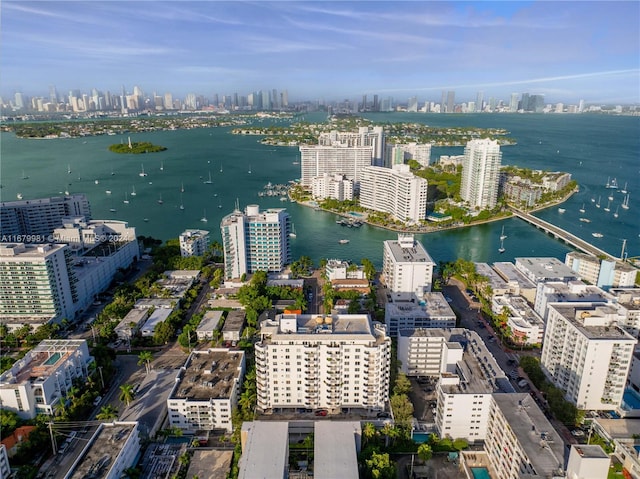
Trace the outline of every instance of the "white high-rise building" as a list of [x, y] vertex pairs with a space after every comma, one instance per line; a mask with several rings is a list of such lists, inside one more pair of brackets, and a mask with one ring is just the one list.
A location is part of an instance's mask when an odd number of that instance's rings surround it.
[[268, 209], [262, 212], [258, 205], [248, 205], [244, 213], [237, 209], [232, 213], [224, 217], [221, 222], [221, 230], [223, 243], [225, 267], [225, 279], [241, 278], [243, 274], [252, 274], [259, 270], [267, 272], [281, 272], [285, 265], [291, 263], [291, 254], [289, 236], [291, 225], [289, 214], [282, 208]]
[[353, 200], [354, 182], [341, 174], [337, 174], [331, 175], [326, 173], [321, 176], [316, 177], [312, 179], [311, 189], [313, 198], [316, 199], [321, 199], [332, 198], [340, 201]]
[[41, 238], [35, 238], [30, 242], [46, 242], [54, 229], [61, 226], [64, 217], [84, 217], [88, 220], [91, 219], [91, 209], [85, 194], [75, 194], [55, 197], [7, 202], [0, 203], [0, 234], [10, 236], [41, 236]]
[[74, 380], [86, 378], [89, 373], [89, 365], [93, 362], [94, 358], [90, 356], [86, 340], [45, 340], [13, 364], [11, 368], [0, 375], [0, 400], [3, 409], [14, 411], [23, 419], [31, 419], [40, 414], [52, 415], [56, 406], [60, 401], [64, 401], [69, 391], [74, 386]]
[[468, 141], [464, 154], [461, 187], [460, 195], [464, 201], [468, 202], [471, 208], [488, 209], [495, 207], [497, 203], [501, 157], [500, 146], [497, 140], [481, 139]]
[[391, 214], [394, 218], [405, 223], [416, 224], [425, 219], [426, 215], [427, 195], [427, 180], [412, 174], [408, 165], [395, 165], [391, 168], [377, 167], [373, 166], [364, 168], [360, 185], [360, 203], [362, 207]]
[[380, 126], [372, 127], [363, 126], [358, 128], [358, 132], [341, 132], [334, 130], [328, 133], [321, 133], [317, 144], [325, 146], [336, 146], [359, 147], [368, 146], [372, 147], [372, 164], [378, 166], [382, 166], [382, 162], [385, 150], [385, 137], [383, 127]]
[[209, 231], [196, 229], [187, 229], [179, 236], [179, 240], [181, 255], [182, 257], [197, 256], [203, 256], [207, 250], [210, 240]]
[[393, 292], [414, 294], [420, 299], [424, 293], [431, 291], [435, 264], [421, 243], [414, 239], [414, 235], [406, 234], [398, 234], [398, 239], [384, 241], [383, 264], [382, 272], [383, 280], [388, 288]]
[[371, 166], [373, 150], [371, 146], [351, 146], [341, 145], [331, 146], [315, 145], [311, 146], [302, 144], [299, 148], [301, 156], [301, 184], [308, 187], [311, 186], [313, 178], [327, 174], [331, 175], [340, 174], [353, 181], [357, 188], [361, 178], [363, 168]]
[[255, 344], [255, 351], [258, 395], [257, 406], [258, 411], [283, 410], [294, 410], [298, 408], [325, 408], [332, 412], [347, 408], [362, 408], [372, 410], [384, 409], [388, 399], [391, 345], [391, 339], [386, 335], [385, 326], [379, 323], [372, 323], [368, 315], [337, 315], [329, 316], [284, 314], [261, 323], [260, 341]]
[[73, 270], [71, 252], [67, 245], [57, 244], [48, 244], [28, 245], [21, 243], [0, 243], [0, 318], [10, 329], [16, 329], [25, 324], [31, 324], [36, 327], [52, 320], [58, 321], [64, 318], [73, 319], [75, 315], [76, 305], [79, 301], [77, 279]]
[[622, 398], [636, 340], [616, 324], [616, 309], [611, 306], [595, 303], [568, 304], [562, 303], [548, 304], [548, 314], [541, 358], [542, 369], [555, 386], [563, 391], [567, 400], [583, 410], [615, 410], [621, 403]]

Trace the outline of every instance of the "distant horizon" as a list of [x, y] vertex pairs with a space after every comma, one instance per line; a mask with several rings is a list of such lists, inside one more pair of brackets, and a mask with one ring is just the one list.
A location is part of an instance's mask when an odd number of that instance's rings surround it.
[[0, 88], [3, 100], [8, 101], [17, 91], [29, 96], [48, 97], [48, 85], [55, 85], [60, 96], [77, 89], [89, 94], [93, 88], [120, 94], [123, 83], [130, 94], [137, 85], [148, 95], [169, 92], [180, 99], [191, 93], [204, 96], [243, 94], [264, 90], [288, 90], [290, 102], [358, 100], [364, 95], [391, 98], [401, 104], [416, 96], [419, 102], [439, 102], [442, 92], [455, 91], [456, 104], [475, 100], [477, 92], [507, 102], [513, 92], [544, 95], [545, 103], [631, 105], [640, 103], [640, 1], [549, 2], [545, 1], [468, 2], [284, 1], [129, 1], [101, 0], [86, 2], [4, 0], [0, 5], [2, 51], [0, 66], [3, 73]]

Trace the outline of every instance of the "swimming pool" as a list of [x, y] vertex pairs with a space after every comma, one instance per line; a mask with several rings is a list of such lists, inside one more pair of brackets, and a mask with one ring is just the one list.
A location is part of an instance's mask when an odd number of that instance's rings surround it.
[[44, 361], [43, 365], [48, 366], [55, 364], [61, 357], [63, 355], [59, 352], [57, 352], [53, 354], [45, 361]]
[[364, 215], [360, 213], [355, 212], [351, 211], [353, 212], [349, 212], [349, 216], [350, 215], [354, 217], [364, 217]]
[[429, 438], [429, 434], [426, 433], [417, 432], [413, 433], [412, 438], [415, 443], [423, 443], [428, 442]]
[[623, 397], [623, 409], [625, 405], [630, 409], [640, 409], [640, 399], [635, 391], [628, 388], [624, 390]]
[[487, 467], [472, 467], [471, 469], [474, 479], [491, 479], [491, 475], [490, 477]]

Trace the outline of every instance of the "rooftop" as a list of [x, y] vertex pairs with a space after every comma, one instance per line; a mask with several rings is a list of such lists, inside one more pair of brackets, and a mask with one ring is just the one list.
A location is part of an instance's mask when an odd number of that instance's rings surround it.
[[433, 259], [429, 255], [422, 244], [419, 241], [413, 240], [413, 236], [410, 241], [408, 236], [403, 238], [401, 234], [398, 240], [388, 240], [384, 241], [385, 246], [390, 252], [393, 258], [396, 263], [408, 263], [406, 262], [416, 263], [420, 262], [427, 263], [433, 263]]
[[531, 396], [525, 393], [515, 393], [511, 394], [494, 394], [493, 399], [500, 409], [538, 476], [545, 477], [551, 477], [564, 467], [564, 442], [544, 415]]
[[316, 421], [314, 425], [314, 479], [358, 479], [357, 446], [357, 437], [361, 435], [361, 426], [359, 421]]
[[[612, 296], [597, 286], [589, 285], [577, 280], [567, 282], [555, 281], [545, 283], [544, 287], [548, 295], [553, 295], [565, 302], [608, 302], [612, 300]], [[549, 302], [554, 301], [550, 297]]]
[[207, 450], [196, 448], [193, 452], [186, 477], [192, 478], [196, 477], [200, 479], [226, 479], [230, 471], [233, 455], [233, 451]]
[[206, 311], [197, 329], [199, 331], [211, 331], [216, 329], [223, 315], [223, 311], [218, 310]]
[[137, 422], [127, 422], [125, 423], [101, 424], [71, 471], [66, 477], [69, 479], [99, 479], [108, 476], [110, 469], [114, 464], [124, 445], [132, 434], [137, 433]]
[[423, 300], [417, 301], [406, 301], [394, 299], [393, 302], [386, 303], [385, 308], [387, 313], [393, 316], [401, 316], [410, 312], [412, 316], [419, 316], [429, 318], [451, 318], [455, 319], [455, 314], [442, 293], [438, 292], [431, 292], [423, 294]]
[[234, 331], [241, 331], [243, 327], [245, 319], [245, 311], [235, 310], [229, 312], [226, 318], [222, 328], [223, 333], [225, 331], [229, 332]]
[[521, 288], [536, 289], [536, 284], [526, 277], [522, 272], [517, 269], [513, 263], [507, 262], [497, 262], [493, 264], [494, 270], [506, 281], [510, 283], [516, 283]]
[[570, 446], [582, 457], [591, 458], [602, 458], [609, 459], [609, 455], [605, 453], [601, 446], [597, 445], [591, 445], [583, 444], [575, 445]]
[[484, 276], [488, 278], [489, 284], [494, 292], [501, 289], [507, 289], [508, 287], [507, 283], [504, 280], [489, 264], [485, 263], [475, 263], [476, 271], [479, 274]]
[[170, 395], [169, 399], [182, 399], [204, 401], [212, 399], [229, 399], [235, 384], [239, 381], [244, 354], [242, 351], [216, 350], [211, 349], [207, 351], [193, 351], [178, 375], [174, 389]]
[[589, 339], [610, 340], [622, 340], [635, 341], [634, 338], [619, 327], [614, 322], [617, 312], [616, 308], [602, 304], [586, 303], [573, 304], [571, 303], [553, 303], [548, 306], [555, 310], [586, 337]]
[[558, 280], [576, 278], [576, 274], [573, 270], [556, 258], [550, 257], [526, 257], [524, 258], [515, 258], [516, 262], [516, 266], [519, 266], [524, 269], [537, 280]]
[[239, 479], [258, 479], [283, 477], [288, 465], [288, 452], [289, 430], [288, 422], [280, 421], [255, 421], [242, 423], [242, 456], [240, 460], [240, 470]]

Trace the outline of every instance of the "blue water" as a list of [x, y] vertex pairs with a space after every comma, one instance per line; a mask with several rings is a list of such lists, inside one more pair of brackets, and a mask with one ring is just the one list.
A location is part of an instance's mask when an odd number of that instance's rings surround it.
[[633, 390], [628, 388], [624, 390], [623, 397], [623, 403], [627, 405], [631, 409], [635, 409], [640, 410], [640, 398], [638, 394]]
[[471, 469], [474, 479], [491, 479], [491, 476], [490, 476], [487, 468], [483, 467], [472, 467]]
[[418, 433], [413, 433], [412, 438], [415, 443], [423, 443], [428, 442], [429, 438], [429, 434], [417, 432]]
[[[232, 212], [237, 201], [241, 208], [255, 202], [263, 209], [270, 207], [286, 207], [295, 225], [297, 238], [291, 240], [293, 258], [307, 255], [316, 263], [323, 258], [339, 258], [358, 262], [367, 257], [380, 269], [382, 261], [382, 241], [396, 238], [396, 233], [364, 225], [360, 228], [345, 228], [335, 223], [335, 215], [258, 194], [267, 183], [285, 183], [300, 176], [299, 153], [296, 147], [275, 147], [260, 145], [259, 137], [231, 135], [228, 127], [131, 134], [132, 141], [150, 141], [167, 147], [167, 151], [146, 155], [118, 155], [108, 151], [108, 145], [127, 140], [126, 136], [103, 136], [78, 139], [36, 140], [18, 139], [12, 134], [2, 133], [0, 144], [1, 201], [12, 201], [19, 192], [26, 199], [58, 195], [66, 189], [73, 193], [87, 193], [94, 218], [123, 220], [136, 227], [138, 234], [164, 239], [176, 238], [186, 228], [204, 228], [211, 231], [212, 240], [221, 241], [219, 225], [223, 216]], [[627, 239], [627, 250], [630, 257], [640, 255], [640, 223], [637, 209], [640, 204], [640, 117], [611, 117], [603, 115], [537, 115], [489, 114], [449, 115], [393, 113], [369, 115], [375, 121], [405, 121], [426, 123], [433, 126], [467, 126], [506, 128], [517, 141], [517, 145], [503, 148], [503, 164], [570, 172], [580, 185], [580, 192], [564, 204], [564, 215], [552, 208], [535, 214], [615, 255], [620, 255], [623, 239]], [[519, 256], [549, 256], [562, 259], [571, 248], [518, 219], [509, 219], [500, 222], [418, 236], [435, 262], [461, 258], [481, 262], [510, 261]], [[627, 181], [630, 195], [630, 210], [619, 209], [619, 219], [612, 215], [624, 196], [617, 190], [608, 213], [595, 207], [590, 198], [601, 195], [605, 207], [609, 191], [604, 187], [608, 176], [616, 178], [621, 189]], [[444, 154], [462, 154], [463, 147], [433, 148], [432, 161]], [[507, 235], [504, 255], [498, 252], [502, 224]], [[137, 196], [128, 198], [130, 205], [122, 202], [135, 185]], [[322, 121], [324, 115], [307, 115], [307, 121]], [[182, 182], [185, 188], [183, 195], [184, 210], [179, 210]], [[138, 177], [143, 162], [148, 177]], [[592, 237], [591, 232], [601, 232], [605, 237], [598, 239]], [[203, 184], [211, 171], [213, 185]], [[580, 216], [589, 216], [591, 223], [579, 222]], [[578, 212], [584, 202], [587, 212], [583, 215]], [[338, 244], [341, 238], [350, 239], [349, 244]], [[30, 179], [21, 179], [23, 169]], [[161, 194], [164, 205], [156, 203]], [[209, 223], [199, 222], [206, 215]], [[67, 175], [67, 164], [73, 172]]]
[[42, 364], [47, 366], [55, 364], [61, 357], [61, 353], [59, 352], [57, 352], [53, 354]]

